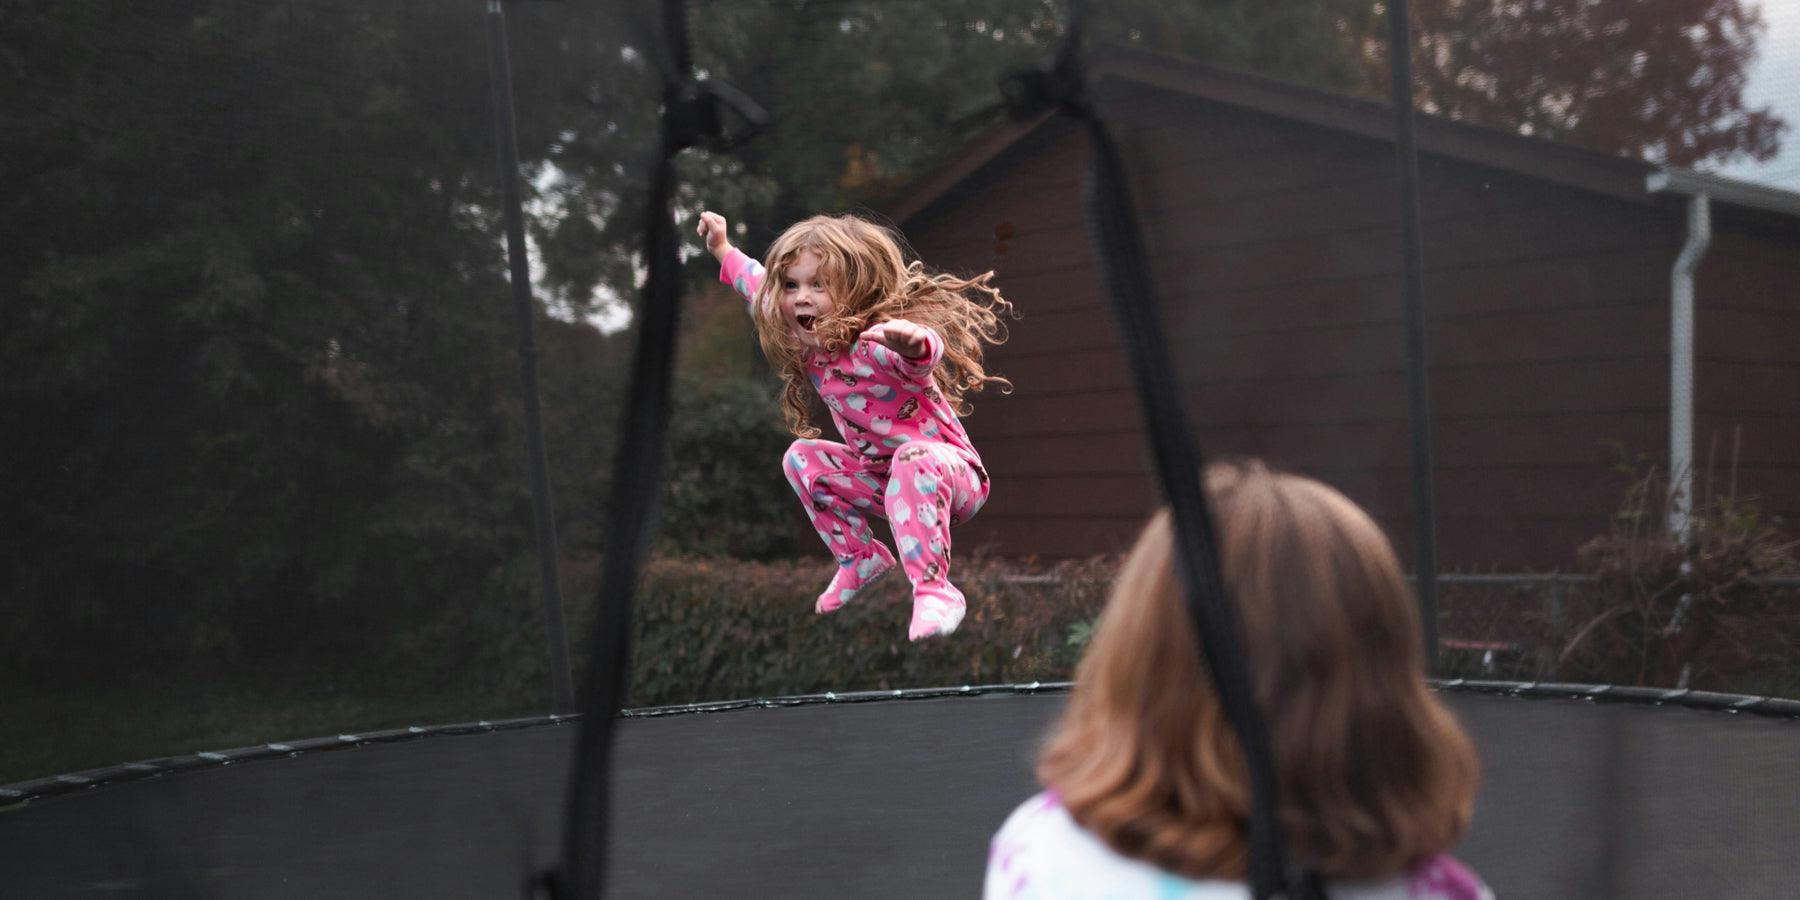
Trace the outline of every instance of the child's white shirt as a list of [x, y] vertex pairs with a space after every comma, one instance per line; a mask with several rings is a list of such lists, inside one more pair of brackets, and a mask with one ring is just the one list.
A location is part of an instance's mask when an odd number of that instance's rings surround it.
[[[1051, 793], [1040, 793], [1014, 810], [992, 840], [983, 893], [984, 900], [1195, 900], [1250, 900], [1248, 886], [1238, 881], [1188, 879], [1118, 853], [1076, 822]], [[1429, 862], [1414, 874], [1375, 883], [1335, 883], [1326, 892], [1334, 900], [1492, 900], [1493, 894], [1466, 869], [1447, 856]]]

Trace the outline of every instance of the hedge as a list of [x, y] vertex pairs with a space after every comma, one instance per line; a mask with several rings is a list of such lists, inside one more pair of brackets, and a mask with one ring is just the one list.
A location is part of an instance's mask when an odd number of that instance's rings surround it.
[[[634, 607], [632, 678], [626, 703], [634, 707], [785, 694], [1068, 679], [1103, 602], [1117, 560], [1097, 559], [1032, 567], [1022, 575], [1020, 563], [959, 557], [955, 578], [969, 600], [969, 611], [959, 630], [947, 638], [911, 643], [905, 638], [910, 616], [910, 587], [898, 570], [840, 611], [822, 617], [812, 612], [814, 598], [833, 573], [829, 558], [758, 562], [709, 557], [663, 556], [648, 561]], [[593, 621], [597, 560], [565, 565], [565, 595], [571, 597], [571, 639], [578, 649], [585, 644]]]

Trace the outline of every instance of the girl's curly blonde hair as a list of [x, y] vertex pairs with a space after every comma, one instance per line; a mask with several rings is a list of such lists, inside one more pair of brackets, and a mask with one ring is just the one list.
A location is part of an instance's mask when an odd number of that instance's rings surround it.
[[1001, 344], [1008, 338], [1001, 316], [1012, 313], [1012, 306], [991, 283], [993, 271], [967, 279], [927, 272], [920, 261], [906, 261], [896, 236], [891, 230], [853, 215], [818, 215], [792, 225], [771, 246], [764, 261], [765, 275], [751, 302], [759, 342], [767, 359], [783, 381], [782, 403], [788, 427], [798, 437], [815, 437], [821, 432], [810, 424], [811, 385], [804, 366], [809, 351], [796, 340], [782, 314], [777, 298], [787, 270], [803, 251], [812, 251], [821, 259], [819, 269], [836, 306], [831, 315], [819, 318], [813, 328], [823, 348], [834, 353], [849, 348], [863, 331], [882, 320], [905, 319], [934, 329], [946, 342], [942, 363], [933, 369], [934, 384], [957, 414], [965, 415], [972, 409], [964, 396], [993, 384], [1008, 392], [1012, 382], [983, 369], [983, 344]]

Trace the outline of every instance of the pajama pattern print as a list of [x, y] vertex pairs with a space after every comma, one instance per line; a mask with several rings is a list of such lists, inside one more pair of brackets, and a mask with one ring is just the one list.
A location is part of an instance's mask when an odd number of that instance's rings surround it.
[[[926, 357], [911, 359], [877, 342], [861, 341], [840, 353], [814, 352], [806, 361], [808, 377], [826, 405], [844, 443], [815, 439], [796, 440], [783, 457], [783, 471], [840, 568], [815, 608], [821, 613], [835, 610], [898, 564], [913, 584], [914, 610], [909, 637], [954, 631], [966, 608], [962, 593], [950, 582], [951, 527], [972, 518], [989, 496], [988, 476], [960, 421], [933, 381], [932, 373], [945, 351], [942, 337], [928, 329]], [[721, 280], [752, 298], [764, 274], [761, 265], [736, 251], [722, 265]], [[886, 518], [892, 530], [899, 557], [876, 537], [869, 519]]]
[[988, 497], [988, 483], [979, 469], [948, 444], [927, 441], [909, 442], [895, 454], [886, 473], [871, 470], [843, 443], [801, 438], [791, 445], [783, 461], [784, 474], [805, 505], [816, 531], [843, 568], [854, 569], [852, 583], [838, 589], [838, 595], [822, 598], [822, 605], [838, 607], [892, 565], [893, 557], [875, 537], [868, 520], [873, 516], [885, 518], [892, 528], [900, 564], [919, 595], [949, 597], [950, 528], [972, 517]]

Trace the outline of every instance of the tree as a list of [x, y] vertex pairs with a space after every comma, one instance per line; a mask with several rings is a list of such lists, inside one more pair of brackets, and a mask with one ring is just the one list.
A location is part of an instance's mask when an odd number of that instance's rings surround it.
[[[1527, 134], [1675, 166], [1774, 156], [1785, 124], [1766, 108], [1752, 109], [1744, 104], [1745, 73], [1763, 28], [1758, 10], [1737, 0], [1426, 0], [1414, 4], [1416, 93], [1421, 110], [1458, 120], [1507, 128]], [[1370, 62], [1368, 92], [1385, 96], [1387, 57], [1384, 32], [1363, 29]]]
[[[10, 548], [0, 581], [15, 663], [84, 649], [83, 664], [366, 652], [373, 637], [505, 600], [492, 587], [532, 540], [516, 416], [516, 380], [499, 232], [481, 9], [453, 4], [200, 1], [150, 4], [6, 2], [0, 59], [26, 88], [1, 100], [7, 156], [0, 262], [0, 426], [4, 426], [4, 532]], [[607, 23], [593, 16], [562, 33], [564, 52], [523, 55], [522, 82], [599, 82], [588, 52]], [[522, 120], [522, 141], [537, 159], [569, 107], [594, 117], [576, 90], [545, 91]]]
[[[94, 0], [0, 0], [0, 68], [18, 89], [0, 93], [0, 441], [1, 616], [14, 626], [0, 655], [20, 664], [73, 649], [218, 659], [367, 649], [362, 633], [391, 633], [429, 619], [466, 624], [501, 597], [531, 546], [480, 4], [318, 0], [186, 0], [131, 5]], [[1046, 57], [1064, 29], [1055, 0], [731, 0], [692, 8], [698, 66], [761, 99], [778, 118], [769, 133], [733, 154], [686, 153], [677, 207], [728, 210], [753, 250], [801, 214], [881, 203], [1000, 119], [998, 78]], [[1443, 0], [1421, 10], [1422, 103], [1445, 114], [1677, 162], [1770, 152], [1780, 127], [1764, 112], [1743, 109], [1739, 90], [1758, 24], [1738, 0], [1592, 0], [1575, 6], [1530, 0]], [[517, 112], [542, 292], [575, 317], [637, 295], [647, 176], [659, 146], [661, 83], [652, 15], [643, 4], [509, 3]], [[1352, 90], [1380, 49], [1378, 7], [1369, 0], [1125, 0], [1103, 5], [1090, 37], [1337, 89]], [[596, 542], [628, 337], [543, 321], [545, 415], [565, 548]], [[682, 439], [780, 443], [754, 422], [759, 396], [736, 366], [689, 364], [695, 410], [722, 438], [696, 431]], [[715, 515], [696, 490], [735, 477], [728, 515], [752, 518], [777, 502], [764, 461], [746, 452], [679, 474], [695, 517]], [[716, 362], [749, 347], [742, 322], [698, 316], [689, 338]], [[688, 271], [697, 286], [715, 275], [702, 255]]]
[[[818, 211], [883, 205], [906, 185], [1001, 118], [997, 82], [1004, 74], [1043, 60], [1063, 35], [1062, 4], [1053, 0], [771, 0], [728, 2], [695, 3], [690, 13], [699, 69], [742, 88], [770, 109], [777, 122], [766, 134], [730, 155], [691, 152], [683, 161], [679, 209], [719, 208], [743, 225], [741, 245], [763, 247], [787, 222]], [[1784, 125], [1767, 110], [1745, 107], [1741, 87], [1761, 29], [1759, 15], [1741, 0], [1423, 0], [1414, 4], [1418, 103], [1426, 112], [1679, 165], [1772, 154]], [[1090, 6], [1089, 45], [1134, 47], [1378, 99], [1388, 96], [1385, 8], [1378, 0], [1120, 0]], [[549, 150], [561, 177], [545, 192], [565, 214], [539, 224], [544, 245], [571, 250], [548, 255], [547, 267], [571, 297], [585, 297], [595, 282], [629, 283], [651, 145], [630, 137], [654, 134], [658, 85], [650, 30], [641, 28], [623, 38], [628, 47], [600, 90], [609, 113], [568, 131]], [[598, 243], [610, 252], [582, 255]]]

